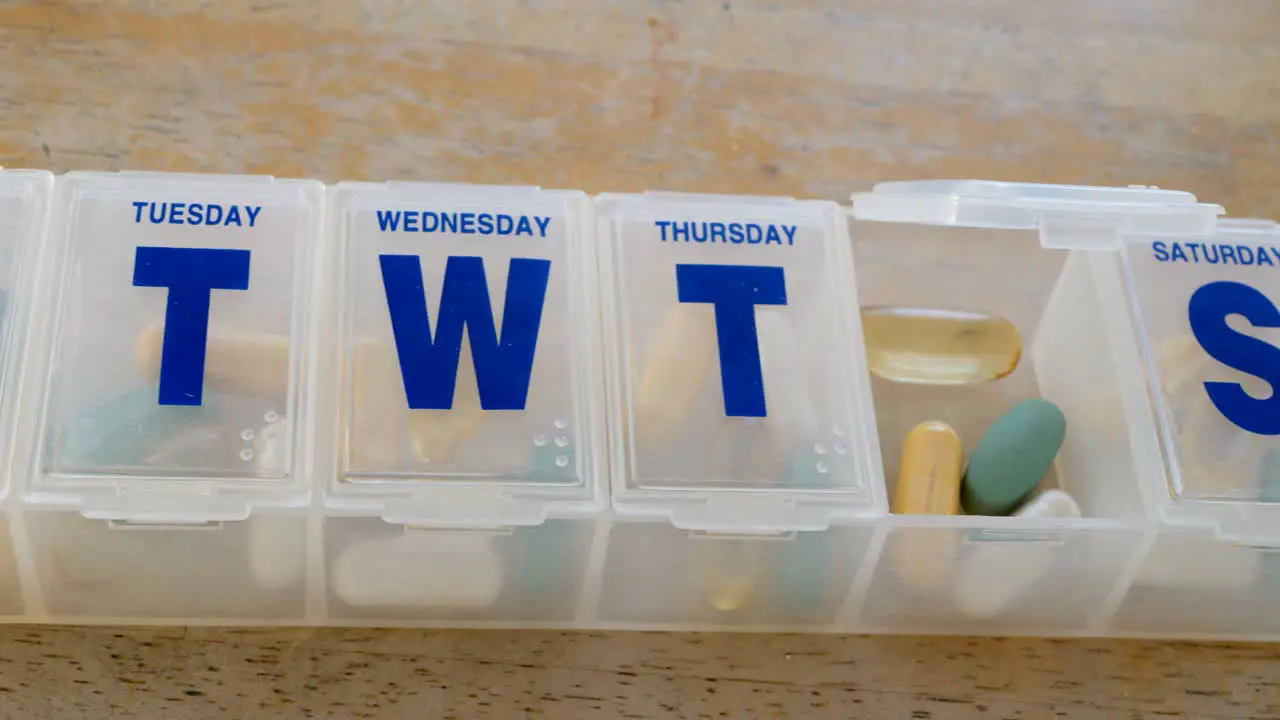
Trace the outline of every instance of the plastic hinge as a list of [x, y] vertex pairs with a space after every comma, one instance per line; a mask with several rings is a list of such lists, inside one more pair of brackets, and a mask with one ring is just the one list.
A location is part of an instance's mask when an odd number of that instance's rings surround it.
[[1228, 523], [1224, 523], [1219, 526], [1220, 536], [1223, 540], [1235, 544], [1258, 548], [1280, 549], [1280, 528], [1274, 520], [1268, 522], [1262, 518], [1254, 517]]
[[112, 491], [84, 492], [79, 495], [79, 514], [90, 519], [131, 522], [202, 525], [215, 522], [247, 520], [251, 510], [250, 504], [245, 497], [225, 496], [191, 490], [143, 489], [122, 488]]
[[1164, 509], [1163, 519], [1170, 525], [1187, 532], [1208, 532], [1224, 541], [1232, 544], [1256, 548], [1280, 548], [1280, 504], [1263, 503], [1176, 501]]
[[1045, 212], [1040, 219], [1039, 237], [1042, 247], [1049, 249], [1114, 251], [1121, 249], [1120, 233], [1122, 229], [1113, 216]]
[[827, 507], [797, 502], [793, 499], [758, 495], [744, 496], [677, 506], [669, 510], [670, 523], [679, 529], [720, 534], [774, 534], [803, 531], [823, 531], [829, 529], [831, 522], [831, 511]]
[[641, 193], [642, 198], [658, 201], [691, 202], [720, 202], [734, 204], [755, 204], [788, 205], [799, 202], [796, 198], [788, 196], [742, 195], [680, 192], [676, 191], [656, 191], [651, 190]]
[[513, 497], [509, 492], [495, 488], [434, 487], [417, 489], [412, 496], [386, 501], [381, 510], [381, 518], [388, 523], [427, 527], [453, 529], [491, 528], [541, 525], [547, 518], [546, 502], [537, 500]]
[[288, 180], [292, 178], [279, 178], [269, 175], [231, 174], [180, 173], [146, 170], [124, 170], [116, 172], [104, 171], [75, 171], [67, 174], [68, 176], [97, 178], [152, 179], [166, 182], [219, 183], [232, 181], [256, 184], [272, 184], [279, 180]]
[[372, 188], [385, 187], [392, 190], [417, 190], [430, 189], [436, 193], [448, 195], [464, 195], [468, 193], [483, 193], [487, 199], [497, 196], [502, 198], [535, 194], [545, 190], [541, 185], [515, 185], [489, 186], [481, 184], [456, 182], [439, 182], [404, 180], [390, 180], [383, 183], [371, 182], [349, 182], [341, 183], [335, 187], [349, 186], [361, 188]]

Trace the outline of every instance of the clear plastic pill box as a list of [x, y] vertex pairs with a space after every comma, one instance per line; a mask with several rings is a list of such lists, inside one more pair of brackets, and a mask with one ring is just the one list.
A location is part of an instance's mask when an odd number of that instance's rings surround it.
[[[335, 184], [259, 177], [2, 171], [0, 175], [0, 440], [6, 460], [0, 483], [0, 619], [17, 622], [521, 627], [1280, 638], [1280, 624], [1266, 611], [1280, 599], [1280, 408], [1273, 391], [1280, 380], [1280, 232], [1270, 221], [1220, 220], [1223, 209], [1178, 191], [963, 181], [888, 182], [841, 203], [786, 198], [660, 193], [590, 195], [572, 190], [408, 182]], [[894, 514], [905, 437], [927, 420], [952, 427], [967, 457], [1003, 414], [1027, 401], [1051, 401], [1066, 419], [1066, 435], [1038, 489], [1066, 491], [1070, 512], [995, 516]], [[973, 325], [944, 339], [978, 354], [942, 358], [897, 343], [893, 320], [960, 319]]]

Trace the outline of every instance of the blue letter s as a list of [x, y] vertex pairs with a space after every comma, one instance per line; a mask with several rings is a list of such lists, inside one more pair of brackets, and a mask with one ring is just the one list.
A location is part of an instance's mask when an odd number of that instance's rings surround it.
[[1227, 281], [1217, 281], [1202, 286], [1190, 297], [1188, 315], [1192, 332], [1203, 349], [1217, 361], [1236, 370], [1259, 377], [1271, 385], [1272, 395], [1265, 399], [1257, 399], [1246, 393], [1239, 383], [1205, 382], [1205, 388], [1212, 402], [1228, 421], [1249, 432], [1262, 435], [1280, 435], [1280, 349], [1259, 339], [1235, 331], [1226, 324], [1226, 317], [1233, 314], [1240, 314], [1256, 327], [1280, 328], [1280, 311], [1261, 292], [1245, 284]]

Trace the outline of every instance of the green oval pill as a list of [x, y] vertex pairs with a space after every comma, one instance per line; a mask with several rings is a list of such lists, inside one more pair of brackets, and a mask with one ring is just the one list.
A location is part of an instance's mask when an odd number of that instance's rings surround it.
[[972, 452], [962, 483], [962, 505], [968, 514], [1002, 516], [1011, 514], [1033, 492], [1050, 468], [1065, 438], [1066, 420], [1061, 410], [1051, 402], [1037, 398], [1020, 402], [994, 422]]

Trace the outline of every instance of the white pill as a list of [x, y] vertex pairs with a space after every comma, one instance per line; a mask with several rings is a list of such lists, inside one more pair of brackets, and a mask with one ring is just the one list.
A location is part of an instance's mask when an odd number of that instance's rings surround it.
[[1082, 513], [1079, 506], [1072, 496], [1064, 491], [1056, 489], [1050, 489], [1042, 492], [1020, 508], [1014, 513], [1014, 517], [1039, 518], [1043, 519], [1054, 518], [1074, 518], [1081, 517]]
[[[248, 520], [247, 541], [250, 569], [256, 581], [266, 588], [280, 590], [296, 587], [302, 580], [306, 561], [305, 534], [305, 519], [295, 516], [260, 516]], [[279, 421], [266, 425], [254, 434], [252, 459], [256, 473], [269, 476], [283, 471], [287, 423]]]
[[[210, 327], [207, 340], [204, 370], [204, 386], [206, 391], [241, 393], [270, 398], [282, 397], [286, 394], [289, 376], [290, 344], [288, 336]], [[142, 376], [152, 381], [159, 379], [165, 325], [161, 322], [156, 322], [141, 330], [136, 341], [136, 363]]]
[[502, 563], [491, 536], [464, 532], [407, 530], [403, 535], [355, 542], [341, 552], [334, 566], [334, 591], [341, 600], [353, 606], [403, 607], [408, 608], [477, 608], [492, 605], [499, 597], [503, 584]]
[[254, 578], [262, 587], [273, 590], [283, 590], [299, 586], [302, 580], [306, 562], [305, 519], [299, 516], [252, 516], [248, 521], [247, 536], [250, 570]]
[[[1059, 542], [1012, 538], [1007, 541], [971, 542], [965, 548], [965, 554], [960, 563], [955, 586], [956, 601], [964, 612], [972, 617], [987, 618], [997, 615], [1044, 578], [1053, 568], [1061, 546]], [[1053, 489], [1042, 492], [1014, 513], [1014, 517], [1045, 519], [1081, 517], [1081, 511], [1074, 498], [1064, 491]]]

